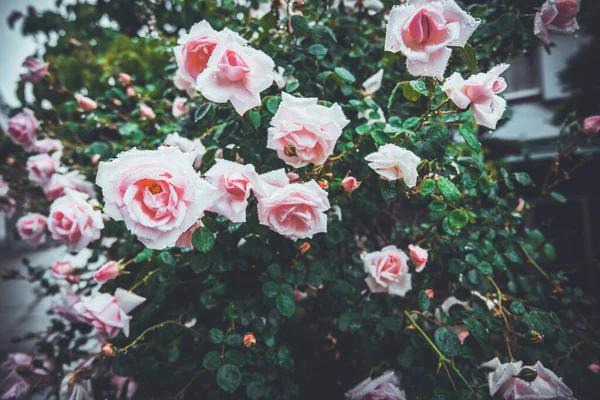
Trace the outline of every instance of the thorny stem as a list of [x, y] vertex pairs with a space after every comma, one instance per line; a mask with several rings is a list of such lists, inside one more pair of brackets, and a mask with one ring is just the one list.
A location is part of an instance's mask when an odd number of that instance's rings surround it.
[[156, 325], [150, 327], [145, 330], [133, 341], [128, 345], [122, 348], [117, 350], [120, 353], [124, 352], [134, 346], [148, 333], [157, 329], [163, 328], [165, 326], [170, 324], [172, 325], [176, 325], [180, 327], [190, 331], [197, 337], [204, 338], [204, 335], [194, 329], [190, 328], [186, 326], [182, 323], [178, 321], [174, 320], [168, 320], [160, 323]]
[[[501, 315], [504, 321], [507, 330], [510, 330], [510, 325], [506, 316], [505, 311], [502, 305], [502, 298], [503, 294], [498, 286], [491, 276], [487, 276], [488, 280], [492, 283], [497, 292], [498, 300], [498, 306]], [[515, 362], [510, 344], [510, 342], [507, 331], [503, 329], [503, 335], [511, 362]]]
[[143, 279], [135, 283], [130, 289], [131, 293], [132, 292], [139, 286], [144, 283], [152, 276], [159, 271], [159, 269], [155, 269], [147, 274]]
[[440, 361], [444, 364], [448, 363], [469, 389], [471, 392], [475, 392], [471, 386], [466, 379], [448, 358], [441, 353], [441, 352], [428, 336], [417, 323], [412, 317], [408, 311], [403, 312], [412, 324], [421, 334], [426, 340], [430, 346], [436, 353], [439, 357]]
[[522, 244], [519, 244], [520, 247], [530, 263], [543, 275], [546, 279], [551, 280], [551, 279], [547, 273], [536, 263], [530, 255]]

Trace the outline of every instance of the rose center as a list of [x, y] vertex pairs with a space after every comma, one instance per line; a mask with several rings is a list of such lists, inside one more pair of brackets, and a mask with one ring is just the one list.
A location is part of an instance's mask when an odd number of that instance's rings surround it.
[[555, 4], [558, 11], [558, 14], [552, 22], [553, 24], [561, 27], [565, 27], [570, 25], [577, 14], [578, 10], [577, 4], [573, 1], [566, 1], [561, 3]]
[[423, 43], [428, 41], [431, 36], [435, 26], [433, 22], [430, 17], [426, 14], [426, 10], [420, 10], [413, 18], [410, 23], [408, 27], [409, 32], [414, 41], [418, 43]]
[[159, 185], [155, 182], [148, 187], [149, 192], [153, 194], [158, 194], [162, 192], [163, 190], [160, 185]]

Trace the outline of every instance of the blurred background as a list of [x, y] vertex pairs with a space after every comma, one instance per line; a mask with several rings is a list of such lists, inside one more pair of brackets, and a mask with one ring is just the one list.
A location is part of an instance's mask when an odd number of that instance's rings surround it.
[[[596, 73], [599, 62], [600, 25], [595, 20], [600, 4], [598, 0], [583, 0], [580, 22], [583, 28], [577, 35], [552, 38], [555, 45], [550, 53], [540, 46], [530, 52], [505, 60], [512, 65], [505, 75], [508, 86], [505, 96], [509, 102], [511, 118], [496, 131], [487, 133], [482, 138], [489, 160], [501, 160], [507, 170], [529, 172], [536, 185], [523, 193], [525, 199], [533, 208], [528, 214], [526, 225], [539, 227], [547, 237], [552, 239], [558, 256], [551, 270], [562, 270], [572, 281], [572, 285], [598, 297], [598, 276], [600, 253], [600, 188], [596, 174], [600, 169], [600, 143], [596, 137], [577, 150], [574, 157], [562, 161], [563, 168], [574, 169], [556, 189], [565, 197], [566, 205], [553, 200], [536, 201], [541, 186], [556, 156], [556, 142], [562, 128], [561, 123], [571, 110], [577, 110], [579, 119], [600, 113], [600, 74]], [[8, 20], [13, 10], [26, 15], [32, 5], [40, 14], [47, 10], [56, 10], [56, 0], [0, 0], [0, 90], [0, 128], [5, 129], [9, 109], [21, 106], [16, 94], [23, 61], [29, 55], [42, 56], [40, 43], [56, 40], [52, 35], [22, 36], [23, 19], [18, 19], [11, 30]], [[20, 344], [10, 344], [10, 338], [43, 328], [46, 324], [48, 304], [40, 301], [31, 285], [26, 282], [0, 281], [0, 313], [4, 327], [0, 332], [0, 359], [9, 348], [14, 351]], [[14, 222], [18, 216], [8, 217], [0, 212], [0, 269], [19, 268], [23, 257], [29, 258], [34, 266], [38, 259], [49, 265], [68, 254], [64, 248], [41, 249], [33, 252], [14, 237]], [[76, 0], [59, 1], [61, 10]], [[33, 96], [30, 86], [25, 86], [25, 99]], [[109, 19], [103, 17], [98, 24], [110, 24]]]

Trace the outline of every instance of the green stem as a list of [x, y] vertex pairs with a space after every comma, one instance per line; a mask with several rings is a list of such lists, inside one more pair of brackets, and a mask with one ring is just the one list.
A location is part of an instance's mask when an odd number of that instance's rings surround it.
[[530, 263], [543, 275], [546, 279], [551, 280], [551, 279], [547, 273], [536, 263], [527, 251], [523, 245], [519, 243], [519, 245], [525, 255]]
[[176, 325], [190, 331], [195, 335], [201, 338], [204, 338], [204, 335], [197, 331], [191, 328], [186, 327], [185, 325], [178, 321], [172, 320], [167, 320], [169, 321], [164, 321], [156, 325], [150, 327], [145, 330], [132, 342], [128, 345], [118, 350], [118, 352], [125, 352], [130, 348], [134, 346], [148, 333], [154, 330], [162, 328], [166, 325], [173, 324], [171, 325]]
[[469, 389], [470, 391], [474, 393], [474, 390], [463, 375], [461, 373], [448, 358], [441, 353], [441, 352], [422, 329], [416, 322], [412, 317], [408, 311], [403, 312], [409, 320], [413, 325], [421, 334], [426, 340], [430, 346], [437, 354], [446, 368], [445, 363], [448, 363], [455, 372], [461, 379]]

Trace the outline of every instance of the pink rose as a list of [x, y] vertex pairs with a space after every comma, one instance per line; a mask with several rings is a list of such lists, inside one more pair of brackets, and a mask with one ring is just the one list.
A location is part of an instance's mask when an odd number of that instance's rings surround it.
[[31, 389], [31, 385], [20, 376], [16, 371], [12, 371], [0, 384], [0, 400], [26, 399]]
[[425, 267], [428, 260], [428, 251], [418, 246], [410, 244], [409, 247], [410, 253], [410, 257], [412, 261], [416, 266], [416, 272], [421, 272]]
[[282, 167], [281, 169], [276, 170], [265, 173], [259, 175], [260, 183], [259, 187], [254, 188], [255, 194], [258, 198], [261, 198], [267, 196], [275, 190], [283, 187], [289, 184], [290, 180], [294, 180], [299, 178], [298, 174], [286, 173]]
[[325, 213], [330, 207], [326, 192], [320, 188], [316, 182], [312, 180], [304, 184], [295, 183], [274, 189], [265, 197], [259, 198], [258, 213], [260, 223], [267, 226], [271, 229], [287, 238], [294, 240], [313, 237], [315, 233], [327, 232], [327, 217]]
[[60, 140], [54, 139], [47, 137], [43, 138], [45, 139], [35, 140], [33, 144], [33, 150], [37, 153], [52, 153], [57, 152], [62, 153], [63, 150], [63, 146]]
[[341, 136], [343, 128], [350, 122], [345, 116], [340, 106], [336, 102], [329, 108], [317, 104], [318, 98], [297, 98], [282, 91], [282, 101], [276, 113], [271, 121], [271, 126], [268, 130], [267, 148], [276, 150], [279, 158], [293, 167], [297, 168], [310, 164], [322, 164], [326, 162], [328, 157], [333, 153], [337, 140]]
[[126, 95], [129, 97], [134, 97], [136, 96], [136, 92], [134, 88], [132, 87], [127, 87], [126, 90]]
[[385, 179], [393, 181], [399, 179], [403, 179], [406, 185], [411, 188], [415, 186], [418, 176], [417, 167], [421, 160], [420, 158], [410, 151], [393, 144], [387, 144], [380, 147], [377, 152], [371, 154], [365, 157], [365, 160], [369, 162], [369, 166]]
[[75, 252], [84, 248], [92, 242], [100, 238], [101, 231], [104, 227], [101, 211], [97, 210], [86, 200], [88, 196], [79, 192], [69, 189], [65, 189], [65, 195], [59, 198], [52, 203], [48, 220], [48, 227], [54, 239], [64, 241], [71, 252]]
[[130, 84], [132, 79], [130, 75], [123, 72], [120, 72], [118, 76], [119, 80], [121, 83], [121, 84], [125, 86]]
[[83, 111], [91, 111], [96, 109], [98, 105], [95, 101], [90, 98], [80, 94], [75, 94], [75, 96], [74, 96], [78, 103], [80, 107]]
[[600, 131], [600, 116], [593, 116], [585, 119], [583, 123], [583, 131], [587, 136], [591, 137], [597, 135]]
[[189, 34], [183, 35], [178, 41], [179, 46], [175, 47], [174, 51], [179, 69], [182, 75], [182, 78], [189, 82], [195, 82], [200, 74], [205, 70], [218, 44], [222, 42], [226, 36], [231, 36], [234, 40], [242, 45], [246, 45], [246, 41], [234, 32], [226, 28], [222, 32], [215, 31], [205, 19], [191, 27]]
[[250, 109], [260, 106], [261, 102], [260, 93], [272, 85], [274, 78], [274, 69], [275, 65], [272, 59], [263, 52], [241, 44], [234, 35], [228, 33], [222, 41], [215, 47], [206, 67], [196, 80], [195, 87], [206, 99], [218, 103], [223, 103], [230, 101], [237, 112], [242, 115]]
[[14, 199], [10, 198], [4, 198], [6, 199], [1, 202], [0, 203], [0, 211], [6, 213], [6, 215], [10, 218], [15, 215], [16, 209], [16, 202]]
[[64, 196], [66, 188], [86, 194], [91, 198], [95, 198], [95, 192], [93, 184], [87, 181], [84, 176], [77, 171], [71, 171], [64, 174], [59, 174], [57, 173], [53, 174], [49, 182], [43, 188], [46, 197], [50, 200], [54, 200], [60, 197]]
[[[113, 386], [116, 392], [117, 399], [126, 400], [131, 400], [137, 391], [138, 385], [134, 380], [129, 377], [125, 377], [113, 375], [110, 380], [111, 385]], [[125, 394], [125, 396], [122, 396], [125, 387], [127, 387]]]
[[134, 148], [118, 155], [116, 159], [99, 164], [96, 182], [102, 189], [105, 203], [105, 214], [118, 221], [124, 221], [128, 229], [147, 247], [153, 249], [162, 249], [176, 245], [178, 238], [192, 226], [202, 216], [204, 211], [214, 204], [217, 191], [213, 186], [201, 179], [192, 166], [196, 157], [195, 153], [190, 152], [182, 153], [177, 147], [163, 147], [153, 151], [141, 151]]
[[202, 158], [206, 152], [206, 149], [199, 138], [192, 140], [181, 136], [177, 133], [170, 133], [165, 139], [163, 143], [169, 146], [174, 146], [178, 148], [183, 152], [194, 152], [196, 155], [194, 162], [194, 166], [197, 170], [201, 165]]
[[9, 190], [9, 186], [7, 182], [5, 181], [3, 176], [1, 174], [0, 176], [0, 197], [5, 197], [7, 194]]
[[404, 297], [407, 292], [412, 289], [411, 280], [411, 276], [408, 271], [408, 267], [407, 262], [409, 258], [404, 252], [396, 248], [396, 246], [390, 245], [379, 251], [366, 254], [363, 260], [364, 270], [368, 275], [365, 280], [371, 292], [375, 293], [386, 292], [392, 295]]
[[431, 300], [432, 298], [433, 300], [434, 294], [434, 290], [430, 289], [426, 289], [428, 290], [425, 290], [425, 292]]
[[59, 277], [64, 278], [68, 277], [74, 273], [75, 269], [71, 263], [67, 261], [59, 261], [52, 267], [52, 272]]
[[540, 11], [536, 13], [534, 20], [534, 34], [548, 46], [550, 43], [550, 32], [561, 34], [571, 34], [577, 31], [579, 28], [576, 18], [580, 8], [580, 0], [546, 0]]
[[174, 100], [172, 107], [172, 114], [175, 118], [179, 118], [189, 113], [190, 109], [190, 105], [186, 105], [187, 99], [186, 99], [182, 97], [176, 97]]
[[21, 74], [21, 79], [26, 82], [36, 83], [48, 74], [48, 70], [49, 64], [39, 60], [33, 57], [27, 57], [23, 64], [23, 66], [27, 68], [28, 72]]
[[[64, 375], [59, 387], [59, 400], [90, 400], [94, 399], [94, 392], [92, 386], [91, 380], [88, 375], [82, 376], [84, 374], [77, 374], [73, 372]], [[78, 368], [85, 368], [80, 366]]]
[[297, 289], [295, 289], [294, 292], [294, 298], [295, 302], [301, 302], [305, 300], [309, 297], [308, 294]]
[[481, 22], [475, 19], [461, 9], [454, 0], [410, 0], [401, 6], [396, 5], [392, 8], [386, 34], [385, 50], [395, 53], [399, 51], [407, 57], [407, 68], [409, 73], [415, 76], [429, 76], [442, 79], [452, 51], [448, 46], [463, 47]]
[[94, 273], [93, 278], [97, 283], [102, 284], [106, 283], [110, 280], [115, 279], [119, 275], [121, 268], [117, 262], [113, 261], [110, 261], [106, 263], [99, 269]]
[[194, 87], [195, 81], [189, 81], [185, 78], [181, 69], [178, 69], [175, 74], [173, 80], [174, 85], [177, 89], [182, 91], [186, 91], [188, 95], [192, 99], [196, 97], [196, 92]]
[[[496, 358], [486, 363], [482, 364], [480, 368], [488, 371], [488, 379], [490, 396], [494, 396], [497, 392], [502, 399], [511, 400], [526, 400], [549, 399], [574, 400], [573, 393], [562, 381], [562, 380], [551, 371], [547, 369], [538, 361], [535, 365], [523, 367], [523, 361], [502, 364], [498, 358]], [[517, 377], [524, 368], [528, 368], [537, 372], [537, 376], [532, 382], [528, 382]]]
[[24, 353], [10, 353], [7, 360], [2, 364], [0, 368], [5, 371], [13, 371], [19, 368], [24, 368], [28, 369], [32, 367], [33, 359], [31, 355]]
[[101, 159], [101, 155], [99, 154], [95, 154], [90, 158], [90, 162], [95, 165], [97, 165], [100, 159]]
[[34, 246], [38, 246], [42, 244], [46, 241], [46, 235], [45, 233], [48, 221], [46, 217], [38, 213], [29, 213], [20, 218], [19, 219], [16, 224], [19, 235], [22, 239]]
[[364, 94], [369, 95], [373, 94], [378, 91], [381, 87], [384, 73], [384, 69], [380, 69], [377, 73], [370, 77], [362, 83], [364, 90]]
[[36, 136], [36, 132], [40, 124], [35, 117], [33, 111], [25, 107], [21, 112], [10, 119], [8, 125], [8, 134], [12, 141], [27, 150], [31, 148], [34, 142]]
[[107, 293], [99, 293], [92, 296], [84, 296], [73, 307], [81, 320], [97, 328], [100, 335], [108, 339], [115, 338], [122, 330], [127, 338], [129, 335], [129, 325], [132, 317], [128, 315], [131, 311], [143, 303], [146, 299], [133, 293], [117, 287], [114, 297]]
[[520, 198], [519, 198], [517, 207], [513, 210], [516, 212], [522, 212], [525, 206], [525, 202], [524, 199]]
[[80, 301], [80, 296], [74, 293], [68, 292], [61, 289], [61, 293], [57, 296], [53, 298], [52, 303], [52, 310], [63, 317], [72, 322], [79, 321], [78, 313], [74, 310], [73, 306]]
[[345, 393], [346, 399], [351, 400], [406, 400], [406, 396], [404, 391], [399, 389], [400, 382], [394, 371], [387, 371], [379, 377], [374, 380], [368, 378], [352, 389]]
[[177, 239], [176, 246], [182, 248], [193, 249], [192, 236], [194, 231], [203, 225], [200, 219], [195, 224], [184, 233]]
[[341, 183], [346, 193], [351, 193], [358, 188], [359, 185], [357, 179], [351, 176], [348, 176], [343, 179]]
[[253, 165], [243, 165], [227, 160], [219, 159], [205, 174], [206, 180], [217, 188], [216, 203], [208, 210], [222, 215], [234, 223], [246, 222], [246, 210], [251, 190], [256, 188], [260, 185], [258, 176]]
[[480, 73], [473, 75], [465, 81], [459, 73], [455, 73], [447, 79], [443, 86], [443, 90], [454, 103], [461, 109], [466, 109], [471, 103], [473, 115], [477, 124], [491, 129], [495, 129], [498, 122], [506, 109], [506, 100], [497, 95], [506, 89], [507, 85], [504, 79], [499, 77], [505, 70], [509, 68], [509, 64], [502, 64], [493, 68], [487, 73]]
[[47, 154], [43, 153], [28, 158], [26, 165], [29, 180], [43, 186], [47, 185], [50, 181], [52, 175], [56, 172], [59, 167], [59, 163], [57, 162], [56, 157], [52, 157]]
[[588, 370], [589, 370], [595, 374], [600, 374], [600, 365], [597, 363], [593, 363], [589, 365], [588, 366]]
[[149, 106], [145, 104], [141, 104], [139, 107], [140, 113], [142, 116], [148, 119], [154, 119], [157, 117], [156, 116], [152, 108]]

